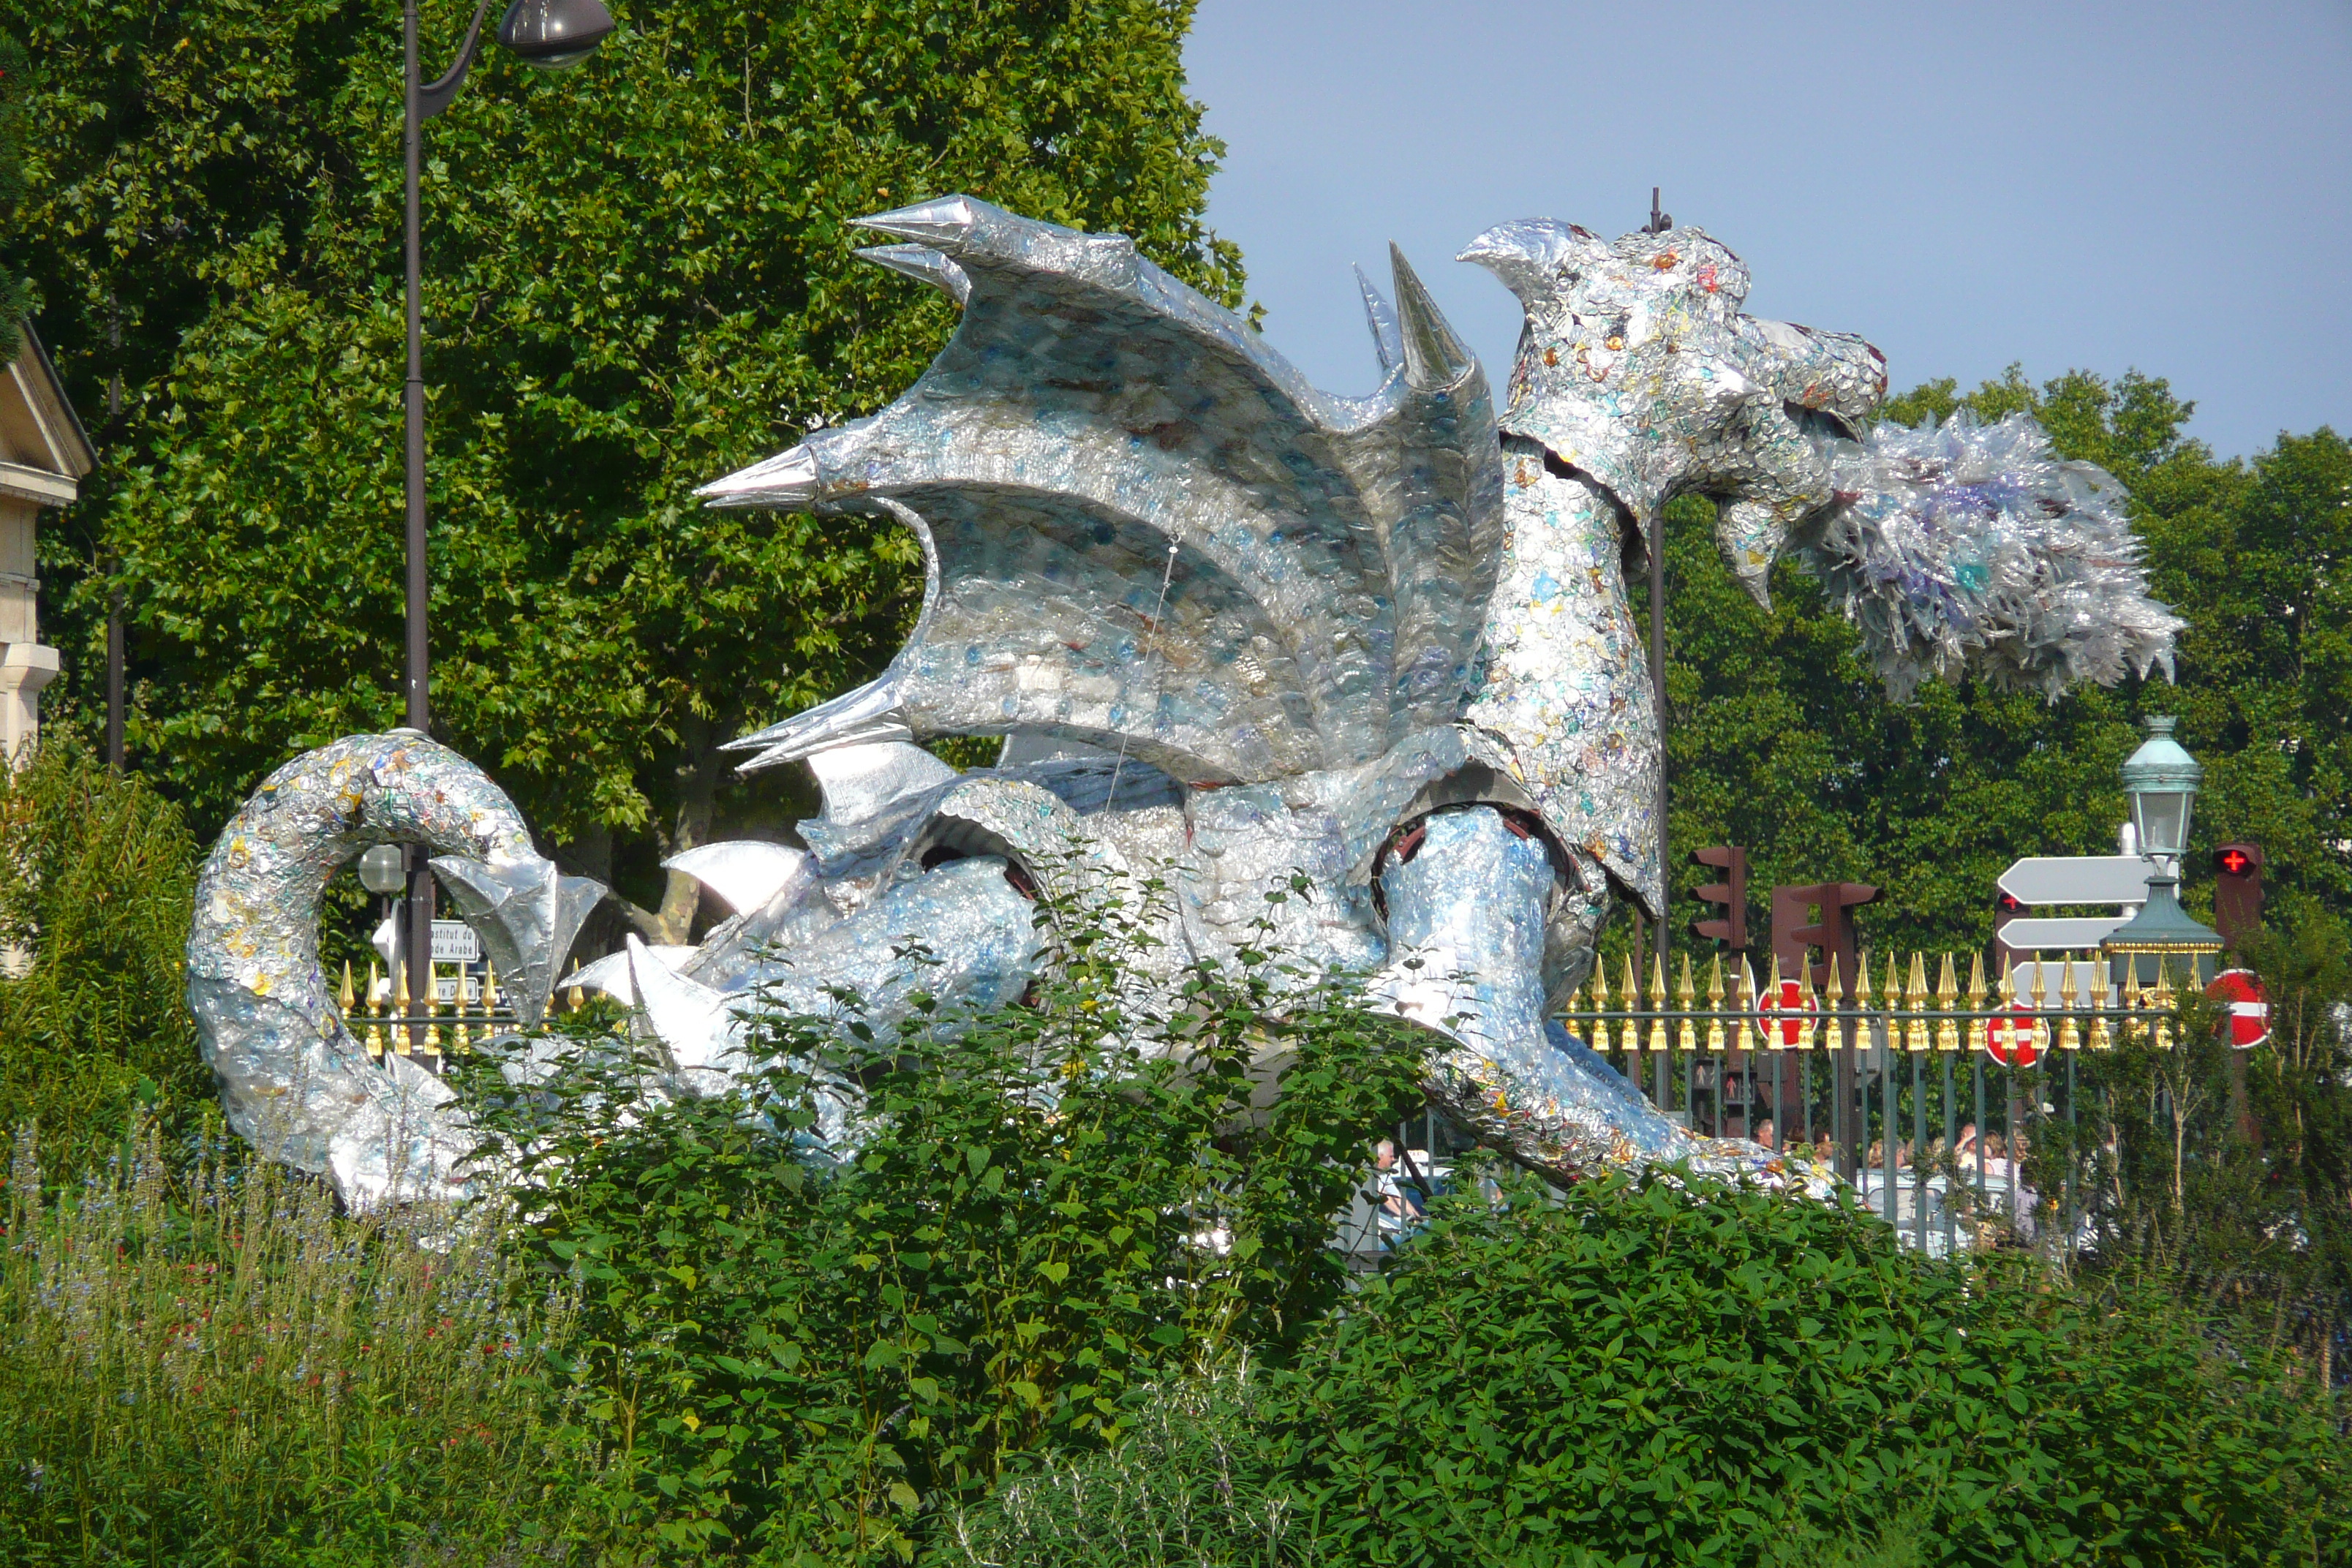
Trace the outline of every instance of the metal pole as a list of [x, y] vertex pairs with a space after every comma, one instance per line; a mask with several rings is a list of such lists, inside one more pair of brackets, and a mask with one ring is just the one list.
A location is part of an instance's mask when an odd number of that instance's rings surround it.
[[2079, 1123], [2076, 1106], [2077, 1085], [2076, 1058], [2070, 1053], [2067, 1058], [2067, 1114], [2070, 1136], [2068, 1142], [2069, 1157], [2064, 1205], [2065, 1245], [2071, 1259], [2075, 1250], [2075, 1237], [2078, 1227], [2076, 1210], [2080, 1165]]
[[1927, 1252], [1927, 1189], [1924, 1168], [1927, 1137], [1927, 1103], [1924, 1056], [1915, 1051], [1912, 1055], [1912, 1078], [1914, 1136], [1909, 1164], [1915, 1204], [1915, 1233], [1918, 1250], [1924, 1258]]
[[[425, 387], [422, 363], [420, 169], [422, 128], [418, 0], [404, 0], [404, 235], [406, 362], [404, 394], [405, 474], [405, 724], [420, 733], [429, 733], [428, 580], [425, 450]], [[423, 846], [409, 846], [405, 952], [413, 1006], [423, 1012], [431, 992], [431, 931], [434, 904], [433, 879]]]
[[1953, 1168], [1946, 1172], [1946, 1198], [1943, 1205], [1945, 1239], [1947, 1244], [1946, 1257], [1950, 1258], [1956, 1249], [1956, 1215], [1952, 1202], [1953, 1189], [1958, 1179], [1957, 1159], [1950, 1157], [1956, 1142], [1954, 1076], [1952, 1058], [1949, 1053], [1942, 1053], [1943, 1093], [1942, 1097], [1944, 1145]]
[[125, 766], [124, 729], [124, 678], [125, 647], [123, 618], [124, 595], [119, 584], [110, 590], [107, 625], [106, 722], [105, 746], [109, 768], [119, 775]]
[[1976, 1189], [1979, 1212], [1987, 1194], [1985, 1143], [1989, 1135], [1988, 1114], [1982, 1058], [1972, 1055], [1971, 1063], [1973, 1083], [1976, 1136], [1973, 1146], [1976, 1158]]

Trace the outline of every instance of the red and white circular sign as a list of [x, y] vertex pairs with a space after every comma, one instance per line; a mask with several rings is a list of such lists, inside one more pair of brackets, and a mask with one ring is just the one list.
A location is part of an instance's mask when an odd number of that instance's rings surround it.
[[1996, 1063], [2010, 1068], [2031, 1068], [2042, 1055], [2035, 1037], [2036, 1015], [2029, 1012], [2019, 1012], [1986, 1021], [1984, 1048]]
[[1756, 1002], [1768, 1047], [1777, 1045], [1783, 1048], [1799, 1047], [1806, 1026], [1811, 1023], [1819, 1009], [1816, 1001], [1797, 980], [1783, 979], [1776, 994], [1768, 987]]
[[2224, 1005], [2228, 1013], [2221, 1033], [2227, 1042], [2236, 1048], [2250, 1048], [2266, 1041], [2270, 1031], [2267, 994], [2258, 975], [2243, 968], [2222, 971], [2206, 988], [2205, 996]]

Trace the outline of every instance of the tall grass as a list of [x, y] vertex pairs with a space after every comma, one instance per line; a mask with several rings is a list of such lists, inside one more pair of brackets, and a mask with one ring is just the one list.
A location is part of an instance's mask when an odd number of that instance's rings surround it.
[[8, 1176], [6, 1243], [0, 1271], [0, 1560], [13, 1564], [148, 1562], [245, 1564], [500, 1561], [560, 1559], [587, 1531], [578, 1508], [600, 1458], [563, 1415], [561, 1379], [549, 1375], [573, 1321], [569, 1287], [523, 1280], [480, 1223], [412, 1210], [393, 1218], [343, 1219], [322, 1185], [215, 1144], [199, 1151], [173, 1183], [152, 1123], [136, 1137], [130, 1159], [45, 1198], [32, 1131], [18, 1136]]

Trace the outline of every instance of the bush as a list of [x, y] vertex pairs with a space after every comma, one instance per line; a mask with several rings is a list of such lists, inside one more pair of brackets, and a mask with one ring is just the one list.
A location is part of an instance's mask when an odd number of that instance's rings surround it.
[[52, 733], [20, 772], [0, 771], [0, 945], [30, 958], [29, 969], [0, 983], [0, 1129], [37, 1120], [46, 1131], [45, 1158], [53, 1175], [70, 1174], [120, 1149], [137, 1114], [146, 1107], [164, 1124], [170, 1147], [194, 1131], [212, 1098], [212, 1075], [201, 1058], [184, 998], [184, 954], [191, 917], [197, 850], [176, 808], [134, 778], [113, 775], [67, 733]]
[[306, 1564], [512, 1562], [515, 1550], [560, 1558], [568, 1541], [592, 1539], [597, 1458], [550, 1397], [547, 1358], [560, 1356], [572, 1317], [569, 1293], [523, 1283], [479, 1226], [433, 1233], [450, 1217], [412, 1212], [398, 1221], [337, 1219], [326, 1187], [215, 1145], [193, 1163], [184, 1186], [170, 1183], [152, 1125], [113, 1170], [45, 1200], [30, 1135], [19, 1136], [8, 1182], [6, 1248], [0, 1262], [0, 1560], [12, 1564], [113, 1563]]
[[1366, 1286], [1266, 1387], [1271, 1458], [1321, 1559], [1371, 1563], [1769, 1563], [1854, 1530], [1914, 1537], [1930, 1563], [2316, 1563], [2346, 1552], [2347, 1453], [2322, 1397], [2267, 1364], [2224, 1356], [2157, 1292], [2094, 1304], [2053, 1288], [2037, 1262], [2011, 1258], [1976, 1268], [1916, 1260], [1871, 1219], [1752, 1191], [1614, 1178], [1583, 1184], [1553, 1202], [1531, 1181], [1512, 1184], [1507, 1206], [1449, 1200], [1395, 1269]]
[[[583, 1072], [552, 1124], [518, 1106], [509, 1123], [523, 1169], [544, 1185], [525, 1243], [583, 1278], [591, 1407], [647, 1483], [643, 1518], [676, 1544], [757, 1549], [779, 1560], [870, 1561], [911, 1555], [950, 1511], [1050, 1454], [1113, 1445], [1154, 1405], [1156, 1382], [1243, 1346], [1280, 1357], [1342, 1296], [1347, 1270], [1327, 1242], [1358, 1178], [1365, 1133], [1417, 1102], [1420, 1048], [1339, 994], [1276, 996], [1293, 980], [1255, 953], [1236, 971], [1194, 966], [1173, 1016], [1132, 1007], [1134, 965], [1148, 962], [1122, 912], [1045, 904], [1039, 917], [1062, 947], [1026, 1004], [977, 1016], [924, 1003], [901, 1029], [804, 1020], [758, 1026], [761, 1069], [740, 1094], [649, 1106], [625, 1066]], [[855, 1154], [831, 1166], [794, 1147], [830, 1081], [866, 1089]], [[1282, 1065], [1280, 1100], [1265, 1110], [1255, 1066]]]

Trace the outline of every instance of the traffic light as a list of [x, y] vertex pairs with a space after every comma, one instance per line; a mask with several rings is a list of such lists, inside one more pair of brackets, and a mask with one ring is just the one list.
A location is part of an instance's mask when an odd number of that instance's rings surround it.
[[1695, 919], [1690, 928], [1698, 940], [1720, 942], [1729, 952], [1744, 952], [1747, 947], [1747, 864], [1744, 847], [1727, 846], [1698, 848], [1693, 856], [1701, 864], [1723, 870], [1725, 880], [1699, 886], [1692, 890], [1700, 901], [1723, 907], [1722, 919]]
[[2224, 941], [2232, 950], [2243, 946], [2260, 929], [2263, 898], [2262, 871], [2266, 858], [2260, 846], [2250, 843], [2233, 843], [2221, 846], [2214, 853], [2216, 924]]
[[[1793, 979], [1807, 973], [1811, 947], [1821, 947], [1825, 960], [1833, 954], [1840, 960], [1841, 984], [1850, 987], [1855, 979], [1856, 942], [1850, 910], [1877, 899], [1878, 889], [1862, 884], [1843, 882], [1775, 888], [1771, 895], [1772, 945], [1784, 976]], [[1826, 984], [1825, 967], [1815, 983]], [[1817, 907], [1818, 920], [1811, 916]]]

